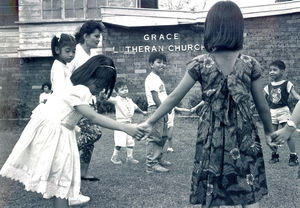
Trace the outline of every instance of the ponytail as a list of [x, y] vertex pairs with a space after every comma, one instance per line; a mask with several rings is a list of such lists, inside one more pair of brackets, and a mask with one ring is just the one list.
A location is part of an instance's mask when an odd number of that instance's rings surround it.
[[51, 49], [53, 57], [56, 59], [58, 58], [59, 54], [56, 53], [56, 49], [59, 45], [59, 38], [56, 36], [54, 36], [51, 41]]

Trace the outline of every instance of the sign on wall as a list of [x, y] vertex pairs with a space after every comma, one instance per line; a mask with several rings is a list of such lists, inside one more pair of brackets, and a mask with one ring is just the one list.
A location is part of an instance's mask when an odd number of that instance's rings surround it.
[[180, 40], [180, 34], [178, 33], [164, 33], [158, 34], [150, 33], [146, 33], [136, 42], [145, 43], [145, 44], [136, 45], [116, 46], [114, 47], [114, 51], [117, 52], [119, 51], [131, 53], [142, 53], [163, 52], [177, 52], [198, 51], [203, 50], [203, 46], [199, 43], [186, 43], [182, 44]]

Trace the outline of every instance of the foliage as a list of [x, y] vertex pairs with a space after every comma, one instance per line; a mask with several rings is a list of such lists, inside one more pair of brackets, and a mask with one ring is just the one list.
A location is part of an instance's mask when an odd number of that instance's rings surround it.
[[146, 96], [145, 95], [141, 95], [138, 94], [134, 95], [132, 99], [135, 104], [137, 104], [137, 105], [141, 110], [146, 111], [147, 111], [148, 104], [146, 98]]
[[31, 111], [27, 104], [23, 101], [18, 99], [11, 102], [12, 101], [5, 100], [0, 103], [0, 118], [3, 119], [15, 119], [26, 118], [30, 117]]
[[198, 11], [204, 8], [206, 4], [206, 0], [200, 0], [202, 1], [196, 0], [161, 0], [159, 4], [159, 8], [161, 9], [172, 10], [177, 10], [194, 11]]
[[97, 101], [97, 109], [98, 113], [111, 113], [115, 112], [115, 108], [113, 104], [103, 99], [104, 100]]

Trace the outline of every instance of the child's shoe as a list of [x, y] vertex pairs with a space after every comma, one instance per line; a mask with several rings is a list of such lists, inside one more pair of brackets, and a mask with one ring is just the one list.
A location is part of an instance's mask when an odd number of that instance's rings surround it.
[[173, 148], [167, 148], [167, 152], [174, 152]]
[[270, 160], [269, 161], [270, 164], [273, 164], [279, 162], [279, 154], [276, 152], [272, 152], [272, 156]]
[[297, 166], [299, 163], [298, 158], [296, 154], [290, 154], [289, 164], [288, 162], [289, 166]]
[[90, 197], [80, 194], [79, 195], [77, 198], [69, 198], [68, 201], [69, 206], [72, 206], [84, 204], [90, 201]]
[[166, 167], [173, 165], [172, 164], [172, 163], [166, 160], [160, 160], [159, 163], [161, 166]]
[[138, 164], [139, 162], [139, 161], [133, 158], [129, 157], [127, 157], [126, 162], [132, 164]]
[[122, 161], [117, 157], [119, 156], [113, 155], [111, 158], [111, 162], [117, 165], [122, 164]]
[[156, 172], [161, 173], [169, 172], [169, 169], [168, 169], [164, 167], [159, 164], [157, 164], [151, 167], [149, 167], [147, 166], [146, 172], [148, 173], [152, 173]]

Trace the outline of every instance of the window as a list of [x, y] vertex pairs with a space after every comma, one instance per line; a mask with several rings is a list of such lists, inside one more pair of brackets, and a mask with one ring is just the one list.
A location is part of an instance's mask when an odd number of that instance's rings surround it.
[[158, 0], [154, 1], [154, 5], [156, 5], [156, 7], [148, 7], [153, 5], [152, 0], [143, 0], [145, 1], [139, 0], [42, 0], [42, 15], [43, 19], [61, 19], [74, 18], [85, 19], [100, 18], [100, 7], [105, 6], [129, 7], [134, 8], [138, 7], [147, 8], [157, 8], [157, 1]]
[[0, 26], [10, 26], [15, 25], [14, 21], [18, 21], [18, 0], [8, 0], [4, 1], [0, 1]]
[[87, 1], [91, 2], [92, 1], [97, 1], [95, 0], [43, 0], [42, 3], [42, 13], [43, 19], [56, 19], [77, 18], [85, 18], [85, 12], [84, 14], [85, 9], [85, 5]]
[[43, 0], [42, 3], [43, 19], [58, 19], [62, 18], [62, 0]]
[[141, 8], [153, 8], [158, 9], [158, 0], [138, 0], [138, 7]]

